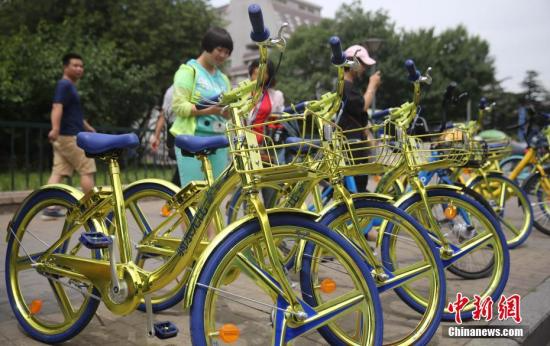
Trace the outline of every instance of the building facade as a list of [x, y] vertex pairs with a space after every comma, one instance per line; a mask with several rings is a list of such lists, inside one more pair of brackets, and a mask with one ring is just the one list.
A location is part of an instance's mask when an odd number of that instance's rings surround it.
[[300, 0], [231, 0], [229, 4], [218, 8], [218, 10], [223, 20], [227, 23], [226, 28], [233, 38], [234, 44], [234, 49], [229, 62], [229, 68], [227, 72], [234, 84], [248, 77], [248, 72], [247, 67], [250, 62], [258, 57], [258, 52], [257, 47], [250, 37], [251, 28], [247, 9], [250, 4], [255, 3], [261, 6], [263, 14], [265, 26], [270, 30], [272, 36], [276, 35], [283, 22], [290, 24], [286, 34], [291, 35], [299, 26], [303, 25], [316, 24], [321, 20], [321, 7], [308, 1]]

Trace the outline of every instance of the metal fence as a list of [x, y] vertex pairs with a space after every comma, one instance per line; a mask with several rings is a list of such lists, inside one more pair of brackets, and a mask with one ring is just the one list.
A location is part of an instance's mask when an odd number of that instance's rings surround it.
[[[15, 122], [0, 121], [0, 191], [28, 190], [36, 188], [46, 183], [50, 175], [53, 158], [52, 147], [48, 140], [47, 135], [51, 128], [50, 123]], [[121, 166], [123, 183], [126, 184], [142, 178], [158, 178], [170, 180], [175, 170], [175, 161], [168, 157], [168, 150], [164, 144], [164, 130], [158, 152], [152, 152], [149, 142], [149, 138], [152, 133], [151, 129], [143, 129], [137, 130], [132, 128], [116, 127], [106, 127], [96, 126], [97, 132], [108, 133], [124, 133], [135, 132], [140, 138], [140, 146], [132, 150], [126, 150], [120, 161]], [[107, 166], [99, 160], [96, 160], [97, 169], [96, 178], [96, 185], [108, 185]], [[72, 185], [79, 186], [79, 178], [77, 173], [66, 182]]]

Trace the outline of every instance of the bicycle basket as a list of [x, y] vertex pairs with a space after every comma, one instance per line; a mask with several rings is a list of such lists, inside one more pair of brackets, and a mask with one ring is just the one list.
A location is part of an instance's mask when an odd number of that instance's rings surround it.
[[487, 144], [487, 160], [490, 161], [500, 160], [512, 154], [512, 149], [511, 144], [509, 138], [504, 139], [496, 140], [484, 140]]
[[465, 165], [470, 158], [471, 153], [469, 149], [467, 132], [457, 128], [453, 128], [443, 132], [408, 136], [404, 137], [408, 144], [404, 150], [405, 154], [409, 159], [408, 161], [411, 169], [428, 170], [461, 166]]
[[[284, 115], [278, 118], [261, 124], [243, 125], [228, 124], [227, 131], [230, 144], [230, 151], [237, 173], [253, 175], [257, 182], [283, 181], [288, 182], [327, 177], [331, 175], [342, 159], [341, 149], [344, 144], [341, 129], [332, 122], [324, 120], [312, 111], [302, 115]], [[292, 127], [299, 130], [301, 137], [294, 137], [292, 141], [282, 141], [269, 135], [274, 132], [265, 130], [271, 128], [282, 128], [291, 123]]]
[[484, 166], [488, 161], [488, 146], [485, 140], [474, 139], [469, 142], [470, 157], [464, 166], [470, 168], [479, 168]]
[[365, 127], [342, 131], [347, 142], [344, 148], [344, 167], [342, 168], [344, 175], [371, 174], [379, 174], [385, 172], [389, 168], [397, 166], [401, 162], [402, 156], [401, 144], [397, 141], [395, 125], [388, 121], [381, 124], [371, 125]]

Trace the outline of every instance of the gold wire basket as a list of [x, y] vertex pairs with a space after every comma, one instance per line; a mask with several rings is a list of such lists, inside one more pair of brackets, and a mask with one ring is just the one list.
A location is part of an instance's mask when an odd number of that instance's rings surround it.
[[512, 154], [512, 148], [511, 143], [509, 138], [504, 139], [492, 140], [485, 140], [487, 147], [487, 160], [490, 161], [500, 160]]
[[[341, 130], [335, 123], [323, 119], [313, 112], [300, 115], [285, 115], [277, 119], [260, 124], [248, 125], [242, 125], [228, 124], [227, 129], [230, 145], [230, 153], [237, 172], [241, 174], [251, 174], [258, 183], [276, 181], [294, 182], [306, 179], [316, 179], [320, 177], [329, 177], [341, 163], [346, 142]], [[284, 127], [292, 129], [297, 135], [294, 141], [284, 141], [276, 138], [270, 130]]]
[[488, 146], [485, 140], [472, 139], [469, 143], [470, 157], [468, 161], [464, 166], [470, 168], [478, 168], [482, 167], [487, 164], [488, 160]]
[[429, 170], [454, 167], [463, 166], [469, 161], [471, 154], [468, 132], [458, 128], [453, 128], [440, 133], [434, 133], [418, 135], [407, 135], [402, 138], [408, 142], [404, 149], [404, 153], [409, 159], [408, 161], [411, 169]]
[[340, 170], [346, 175], [369, 174], [378, 174], [383, 173], [390, 168], [397, 166], [402, 162], [402, 149], [396, 135], [396, 126], [392, 123], [387, 121], [381, 124], [371, 125], [365, 127], [342, 131], [347, 143], [344, 147], [344, 165]]

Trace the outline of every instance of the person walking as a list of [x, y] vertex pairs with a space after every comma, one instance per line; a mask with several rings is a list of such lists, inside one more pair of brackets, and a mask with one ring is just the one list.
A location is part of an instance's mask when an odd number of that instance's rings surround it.
[[[164, 95], [162, 107], [159, 112], [154, 132], [149, 139], [152, 151], [156, 153], [158, 151], [160, 144], [161, 133], [166, 126], [169, 130], [174, 122], [174, 114], [172, 110], [173, 92], [174, 88], [172, 84], [166, 91]], [[174, 137], [168, 130], [165, 138], [165, 142], [168, 149], [168, 155], [171, 159], [176, 160], [174, 141]], [[180, 184], [180, 179], [178, 170], [176, 165], [176, 169], [172, 178], [171, 182], [179, 186]]]
[[[53, 147], [53, 165], [51, 175], [48, 180], [48, 184], [60, 183], [64, 177], [70, 177], [76, 169], [80, 176], [80, 185], [84, 193], [90, 192], [94, 185], [94, 174], [96, 170], [95, 160], [86, 157], [85, 152], [76, 145], [76, 134], [84, 131], [97, 132], [84, 118], [80, 98], [76, 86], [78, 81], [82, 78], [84, 71], [83, 59], [79, 54], [69, 53], [62, 57], [63, 67], [63, 77], [56, 83], [51, 113], [51, 123], [52, 127], [47, 136]], [[44, 218], [52, 218], [64, 216], [58, 208], [46, 208], [43, 213]]]
[[[189, 60], [186, 64], [182, 64], [176, 73], [174, 79], [174, 91], [172, 109], [176, 117], [174, 123], [169, 130], [173, 136], [184, 134], [203, 136], [224, 135], [228, 114], [223, 112], [223, 108], [215, 105], [199, 110], [191, 101], [197, 98], [204, 99], [210, 99], [230, 89], [230, 83], [228, 77], [219, 69], [231, 54], [233, 47], [233, 42], [231, 37], [225, 29], [217, 27], [212, 27], [207, 31], [202, 39], [202, 52], [198, 58]], [[204, 180], [200, 161], [193, 157], [184, 157], [178, 149], [176, 154], [181, 186], [183, 187], [192, 180]], [[228, 148], [223, 148], [208, 156], [213, 166], [214, 177], [218, 177], [228, 164]]]

